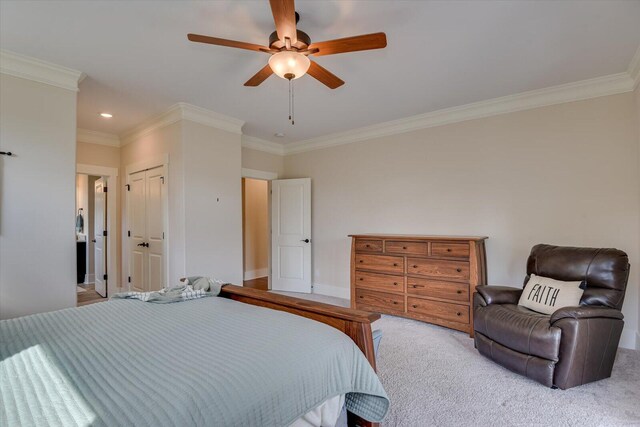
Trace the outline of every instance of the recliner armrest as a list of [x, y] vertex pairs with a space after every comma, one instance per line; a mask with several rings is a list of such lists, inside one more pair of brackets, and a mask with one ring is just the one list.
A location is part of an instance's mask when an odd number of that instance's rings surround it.
[[493, 286], [481, 285], [476, 287], [476, 291], [483, 297], [487, 305], [496, 304], [517, 304], [520, 298], [523, 289], [504, 286]]
[[552, 324], [561, 319], [568, 318], [578, 319], [595, 318], [606, 318], [623, 320], [624, 316], [620, 310], [602, 306], [576, 306], [574, 307], [563, 307], [557, 310], [551, 315], [550, 322]]

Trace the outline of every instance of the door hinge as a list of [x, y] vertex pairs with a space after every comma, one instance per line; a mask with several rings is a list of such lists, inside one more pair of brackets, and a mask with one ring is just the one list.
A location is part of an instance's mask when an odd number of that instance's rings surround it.
[[104, 193], [108, 192], [108, 187], [103, 187], [103, 191]]
[[105, 238], [108, 234], [107, 230], [103, 230], [103, 236], [105, 236]]
[[128, 276], [128, 283], [131, 283], [131, 276]]
[[128, 232], [128, 237], [132, 236], [131, 235], [131, 233], [129, 229], [128, 231], [127, 234]]
[[165, 183], [165, 179], [164, 176], [161, 176], [160, 178], [163, 185]]
[[165, 238], [165, 234], [163, 231], [162, 235], [163, 241]]
[[130, 185], [128, 184], [125, 185], [127, 191], [130, 191]]
[[104, 281], [108, 280], [108, 275], [106, 274], [103, 275], [103, 280], [106, 280]]

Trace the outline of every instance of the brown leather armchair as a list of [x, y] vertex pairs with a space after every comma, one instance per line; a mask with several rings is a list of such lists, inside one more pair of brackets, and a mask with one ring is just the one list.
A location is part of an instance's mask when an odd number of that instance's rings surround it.
[[481, 354], [511, 370], [535, 380], [547, 386], [564, 389], [610, 377], [624, 323], [621, 311], [630, 269], [627, 254], [617, 249], [606, 249], [563, 247], [539, 244], [533, 247], [527, 263], [527, 279], [532, 274], [564, 281], [586, 281], [586, 288], [578, 307], [562, 307], [550, 315], [541, 314], [517, 305], [523, 289], [500, 286], [478, 286], [474, 295], [474, 315], [475, 345]]

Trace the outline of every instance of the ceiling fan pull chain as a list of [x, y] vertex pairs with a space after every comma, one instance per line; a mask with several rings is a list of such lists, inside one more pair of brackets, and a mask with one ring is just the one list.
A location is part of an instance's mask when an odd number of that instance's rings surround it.
[[290, 81], [291, 89], [291, 124], [294, 125], [295, 123], [295, 116], [294, 107], [295, 109], [294, 102], [294, 84], [293, 80]]
[[289, 91], [288, 95], [289, 109], [289, 116], [288, 118], [291, 122], [292, 117], [292, 113], [291, 96], [291, 79], [289, 79], [288, 82], [288, 87]]

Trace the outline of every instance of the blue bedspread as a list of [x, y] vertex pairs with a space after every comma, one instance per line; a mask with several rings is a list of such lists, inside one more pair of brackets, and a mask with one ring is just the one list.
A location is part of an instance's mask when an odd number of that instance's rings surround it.
[[382, 385], [362, 353], [346, 335], [324, 324], [287, 313], [249, 305], [217, 297], [212, 297], [171, 304], [151, 304], [133, 300], [115, 300], [83, 307], [0, 321], [0, 425], [7, 426], [286, 426], [330, 397], [347, 393], [346, 404], [350, 411], [372, 421], [380, 421], [385, 414], [389, 403]]

